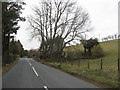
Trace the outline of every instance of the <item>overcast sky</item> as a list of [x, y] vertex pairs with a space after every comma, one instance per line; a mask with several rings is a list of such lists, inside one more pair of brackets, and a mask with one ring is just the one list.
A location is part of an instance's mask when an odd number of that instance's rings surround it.
[[[86, 34], [88, 35], [87, 38], [94, 37], [99, 38], [100, 35], [100, 38], [104, 37], [108, 37], [106, 36], [116, 34], [118, 33], [118, 1], [120, 1], [120, 0], [73, 0], [76, 1], [78, 5], [82, 6], [83, 8], [87, 10], [88, 14], [89, 12], [90, 19], [92, 22], [92, 27], [94, 27], [93, 31], [92, 31]], [[40, 44], [40, 42], [34, 39], [35, 40], [31, 40], [30, 37], [29, 30], [26, 29], [29, 27], [28, 24], [27, 19], [26, 22], [21, 22], [19, 23], [20, 27], [20, 29], [18, 30], [16, 38], [20, 40], [24, 48], [25, 49], [29, 50], [31, 49], [35, 49], [39, 48]], [[37, 5], [40, 0], [24, 0], [26, 3], [25, 10], [23, 12], [22, 16], [26, 17], [30, 15], [32, 12], [31, 7], [35, 6], [36, 5]]]

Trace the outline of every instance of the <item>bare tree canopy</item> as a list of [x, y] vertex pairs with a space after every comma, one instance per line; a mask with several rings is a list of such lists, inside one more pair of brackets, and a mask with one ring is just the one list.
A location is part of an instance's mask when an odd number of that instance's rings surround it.
[[[31, 31], [32, 37], [36, 37], [40, 39], [41, 40], [41, 44], [40, 49], [44, 51], [46, 52], [44, 53], [50, 53], [54, 51], [59, 52], [61, 53], [66, 45], [67, 44], [74, 41], [81, 41], [79, 40], [83, 37], [82, 34], [88, 31], [89, 31], [90, 22], [89, 20], [89, 16], [87, 12], [81, 7], [77, 7], [76, 3], [69, 0], [68, 0], [65, 2], [64, 2], [61, 0], [50, 0], [48, 1], [44, 1], [40, 3], [39, 7], [35, 7], [33, 10], [35, 14], [34, 16], [30, 16], [29, 19], [29, 24], [31, 28]], [[56, 45], [56, 49], [54, 49], [55, 47]]]

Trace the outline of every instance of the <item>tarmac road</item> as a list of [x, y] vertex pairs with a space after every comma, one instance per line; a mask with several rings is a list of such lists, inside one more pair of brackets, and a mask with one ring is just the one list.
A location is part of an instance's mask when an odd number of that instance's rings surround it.
[[92, 84], [85, 81], [81, 80], [66, 73], [58, 70], [54, 68], [47, 66], [37, 62], [34, 60], [30, 58], [20, 58], [20, 59], [16, 65], [7, 73], [3, 76], [2, 80], [3, 84], [2, 82], [2, 88], [43, 88], [47, 90], [49, 90], [49, 88], [98, 88], [98, 87]]

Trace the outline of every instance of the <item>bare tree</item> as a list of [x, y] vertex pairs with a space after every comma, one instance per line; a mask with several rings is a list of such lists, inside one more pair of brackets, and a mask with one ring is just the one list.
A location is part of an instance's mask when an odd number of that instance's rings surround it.
[[31, 30], [32, 37], [35, 37], [40, 38], [41, 42], [40, 49], [43, 52], [47, 54], [52, 53], [59, 53], [61, 56], [63, 50], [66, 45], [67, 44], [74, 41], [81, 41], [79, 40], [83, 37], [82, 34], [89, 31], [90, 23], [89, 17], [87, 12], [81, 7], [77, 7], [75, 2], [70, 2], [69, 0], [65, 2], [64, 2], [61, 0], [51, 0], [47, 1], [44, 1], [40, 3], [39, 7], [35, 7], [33, 10], [35, 13], [35, 15], [29, 17], [29, 22], [32, 32]]

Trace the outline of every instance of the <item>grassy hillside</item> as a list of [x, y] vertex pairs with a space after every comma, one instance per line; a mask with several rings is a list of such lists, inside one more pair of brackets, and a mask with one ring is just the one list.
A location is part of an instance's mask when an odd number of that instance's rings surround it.
[[[101, 59], [103, 59], [104, 66], [107, 67], [111, 65], [113, 66], [113, 64], [116, 68], [117, 67], [116, 64], [117, 66], [118, 54], [118, 40], [110, 40], [112, 41], [101, 42], [100, 45], [102, 48], [104, 53], [104, 57]], [[83, 52], [84, 49], [82, 45], [75, 45], [77, 46], [72, 46], [65, 48], [65, 51], [73, 51], [78, 49]], [[92, 62], [97, 63], [101, 58], [97, 58], [99, 59], [94, 59], [90, 60], [93, 61], [90, 63], [94, 63]]]
[[[118, 40], [111, 40], [111, 41], [101, 42], [100, 45], [102, 47], [103, 51], [104, 51], [105, 57], [109, 58], [108, 57], [111, 58], [111, 57], [115, 58], [118, 57]], [[83, 51], [84, 49], [82, 45], [69, 46], [69, 47], [66, 47], [64, 51], [74, 51], [74, 50], [79, 49], [80, 51]], [[112, 55], [112, 56], [111, 56]], [[113, 57], [114, 56], [114, 57]]]
[[[118, 40], [110, 40], [112, 41], [102, 42], [101, 41], [100, 45], [102, 48], [105, 56], [103, 58], [102, 56], [103, 64], [103, 68], [101, 71], [101, 58], [88, 60], [89, 59], [79, 60], [75, 60], [71, 62], [67, 61], [61, 64], [61, 68], [69, 72], [72, 72], [84, 77], [88, 78], [101, 83], [104, 84], [109, 85], [113, 87], [117, 87], [118, 85]], [[83, 51], [83, 49], [82, 45], [75, 45], [77, 46], [72, 46], [65, 48], [65, 51], [70, 51], [68, 50], [73, 51], [79, 49], [82, 51]], [[52, 65], [57, 67], [60, 63], [54, 62], [55, 63], [47, 62], [47, 64]], [[89, 64], [88, 63], [89, 61]], [[89, 66], [89, 69], [88, 67]]]

